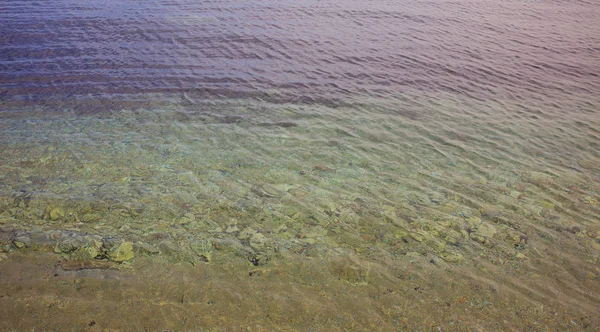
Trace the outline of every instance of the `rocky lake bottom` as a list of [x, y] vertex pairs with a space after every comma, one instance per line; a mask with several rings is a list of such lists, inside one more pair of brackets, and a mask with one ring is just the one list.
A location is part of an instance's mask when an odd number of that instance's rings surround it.
[[[0, 308], [3, 328], [34, 329], [113, 329], [222, 330], [244, 327], [254, 330], [407, 330], [593, 330], [599, 327], [600, 282], [600, 177], [597, 123], [592, 114], [545, 120], [534, 115], [508, 113], [502, 105], [480, 116], [469, 111], [489, 102], [447, 97], [448, 103], [414, 112], [409, 108], [391, 115], [380, 101], [355, 107], [334, 107], [225, 100], [187, 108], [176, 105], [93, 114], [48, 110], [3, 111], [0, 126]], [[413, 95], [414, 105], [425, 103]]]

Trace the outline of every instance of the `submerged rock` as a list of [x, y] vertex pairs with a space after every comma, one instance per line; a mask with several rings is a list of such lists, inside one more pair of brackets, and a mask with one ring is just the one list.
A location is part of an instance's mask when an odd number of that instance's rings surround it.
[[250, 239], [250, 246], [256, 250], [260, 250], [264, 248], [267, 241], [267, 239], [263, 234], [259, 233], [254, 233]]
[[440, 254], [440, 257], [447, 262], [455, 263], [459, 263], [463, 261], [464, 258], [462, 254], [458, 253], [449, 252], [445, 252]]
[[100, 214], [94, 213], [90, 213], [83, 215], [82, 219], [80, 220], [86, 223], [90, 223], [98, 221], [102, 219], [102, 217]]
[[110, 260], [117, 262], [121, 262], [129, 260], [134, 257], [133, 247], [132, 243], [127, 241], [122, 243], [119, 245], [114, 247], [108, 251], [107, 256]]
[[238, 239], [242, 240], [246, 240], [252, 237], [257, 231], [251, 227], [248, 227], [241, 231], [238, 235]]
[[71, 255], [71, 259], [82, 261], [84, 261], [98, 258], [103, 255], [102, 254], [101, 248], [92, 244], [88, 244], [78, 249], [74, 252]]
[[251, 248], [243, 245], [239, 240], [232, 238], [226, 238], [222, 239], [213, 239], [212, 244], [216, 250], [224, 251], [228, 251], [240, 256], [246, 258], [256, 255], [255, 251]]
[[53, 207], [55, 208], [51, 208], [49, 212], [49, 216], [50, 220], [55, 221], [65, 216], [65, 210], [60, 207]]
[[76, 234], [69, 233], [71, 234], [63, 234], [61, 241], [56, 244], [54, 248], [54, 253], [65, 254], [69, 254], [77, 250], [85, 245], [83, 237]]
[[260, 197], [267, 198], [279, 198], [283, 196], [284, 192], [281, 191], [270, 185], [266, 184], [256, 184], [251, 187], [251, 192]]
[[481, 224], [477, 226], [477, 233], [489, 238], [492, 238], [497, 232], [496, 228], [491, 224], [489, 223], [481, 223]]
[[135, 245], [135, 248], [139, 253], [151, 255], [159, 254], [160, 250], [157, 248], [149, 244], [141, 242], [137, 242]]
[[484, 244], [486, 242], [486, 238], [483, 236], [479, 234], [475, 233], [470, 233], [470, 238], [475, 241]]
[[159, 249], [161, 253], [172, 256], [176, 256], [182, 251], [178, 248], [176, 244], [169, 240], [165, 240], [161, 242], [160, 242], [158, 246], [158, 250]]

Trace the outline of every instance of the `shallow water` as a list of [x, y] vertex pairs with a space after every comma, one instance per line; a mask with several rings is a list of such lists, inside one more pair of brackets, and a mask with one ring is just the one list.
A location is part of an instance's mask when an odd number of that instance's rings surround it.
[[[585, 1], [442, 1], [303, 2], [155, 1], [49, 2], [5, 1], [0, 6], [0, 185], [1, 261], [28, 261], [20, 256], [37, 250], [57, 253], [78, 273], [105, 263], [123, 268], [148, 261], [210, 270], [232, 265], [228, 273], [212, 272], [230, 292], [238, 275], [261, 269], [272, 283], [294, 287], [295, 323], [285, 319], [272, 324], [278, 328], [300, 328], [309, 303], [335, 308], [324, 316], [351, 315], [358, 309], [344, 306], [358, 299], [335, 296], [341, 292], [361, 294], [396, 285], [418, 293], [417, 280], [432, 290], [410, 315], [405, 311], [415, 304], [407, 302], [335, 324], [324, 318], [313, 325], [318, 329], [372, 329], [376, 320], [380, 329], [410, 327], [530, 329], [538, 323], [580, 329], [598, 326], [591, 316], [600, 309], [600, 149], [599, 4]], [[434, 314], [438, 301], [462, 306], [469, 298], [484, 315], [449, 312]], [[239, 313], [228, 320], [256, 327], [264, 319]], [[139, 266], [138, 281], [127, 286], [142, 289], [151, 282]], [[151, 328], [194, 328], [165, 320], [154, 322]], [[517, 302], [530, 316], [520, 318], [510, 308]], [[487, 298], [469, 288], [472, 282], [484, 285]], [[310, 291], [329, 299], [325, 302], [298, 295]], [[270, 298], [275, 305], [284, 290], [274, 287]], [[244, 304], [261, 303], [261, 296], [249, 296]], [[165, 283], [178, 285], [179, 279], [165, 276]], [[125, 327], [98, 321], [105, 329]], [[7, 277], [3, 283], [7, 289], [16, 281]], [[412, 323], [398, 327], [402, 315]], [[456, 279], [443, 288], [438, 280], [452, 280]], [[378, 306], [371, 298], [364, 306]], [[276, 279], [287, 273], [298, 277]]]

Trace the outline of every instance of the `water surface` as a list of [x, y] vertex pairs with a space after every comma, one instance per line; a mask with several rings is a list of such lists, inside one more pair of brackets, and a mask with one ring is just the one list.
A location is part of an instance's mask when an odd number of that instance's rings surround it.
[[[259, 287], [289, 285], [297, 293], [287, 298], [297, 320], [282, 312], [272, 327], [297, 329], [307, 326], [309, 302], [331, 310], [313, 325], [324, 329], [372, 329], [376, 321], [382, 329], [436, 326], [444, 328], [530, 329], [538, 323], [580, 329], [598, 326], [593, 313], [599, 311], [600, 207], [600, 60], [600, 5], [591, 1], [118, 1], [6, 1], [0, 4], [0, 208], [2, 260], [33, 251], [50, 251], [62, 256], [65, 271], [96, 270], [81, 267], [113, 261], [120, 267], [139, 261], [226, 270], [234, 276], [213, 272], [215, 282], [235, 289], [237, 274], [272, 276]], [[152, 322], [152, 328], [195, 328], [202, 325], [184, 325], [181, 318]], [[228, 319], [251, 327], [264, 321], [243, 311]], [[239, 301], [251, 307], [264, 300], [256, 294], [243, 300], [222, 299], [230, 306]], [[271, 295], [274, 313], [287, 287], [274, 287]], [[133, 288], [157, 281], [140, 271]], [[145, 294], [140, 301], [153, 313], [158, 305]], [[373, 292], [398, 296], [385, 306]], [[348, 303], [379, 309], [366, 314]], [[115, 322], [98, 322], [106, 328], [125, 328]], [[165, 285], [181, 283], [167, 273]], [[190, 314], [204, 308], [180, 306]], [[225, 316], [231, 308], [219, 308]]]

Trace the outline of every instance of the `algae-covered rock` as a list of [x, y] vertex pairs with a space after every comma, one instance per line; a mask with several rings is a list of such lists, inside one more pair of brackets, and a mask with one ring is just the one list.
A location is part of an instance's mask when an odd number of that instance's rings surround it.
[[212, 244], [216, 250], [225, 251], [231, 252], [243, 257], [247, 258], [256, 254], [253, 249], [249, 247], [245, 246], [239, 241], [233, 238], [225, 238], [223, 239], [213, 239]]
[[351, 225], [356, 225], [359, 221], [360, 217], [351, 211], [344, 211], [340, 213], [339, 219], [340, 221], [346, 224]]
[[256, 250], [260, 250], [264, 248], [267, 241], [267, 239], [263, 234], [259, 233], [254, 233], [250, 239], [250, 246]]
[[209, 240], [199, 240], [201, 241], [197, 241], [190, 245], [190, 247], [196, 254], [200, 261], [209, 262], [212, 260], [213, 254], [213, 245], [211, 241]]
[[265, 198], [269, 198], [280, 197], [284, 195], [284, 192], [281, 191], [276, 188], [275, 187], [268, 184], [256, 184], [252, 186], [251, 191], [253, 193], [259, 197]]
[[249, 227], [247, 228], [246, 228], [239, 233], [238, 238], [241, 240], [246, 240], [252, 237], [257, 231], [250, 227]]
[[137, 242], [135, 245], [135, 249], [136, 249], [138, 253], [150, 255], [160, 254], [160, 250], [152, 245], [145, 243], [141, 242]]
[[185, 214], [180, 218], [179, 219], [179, 224], [187, 224], [192, 222], [196, 220], [196, 218], [194, 214], [190, 212], [189, 212]]
[[454, 245], [454, 246], [458, 245], [458, 241], [456, 237], [454, 236], [449, 235], [447, 236], [446, 236], [444, 240], [445, 240], [447, 244]]
[[239, 228], [235, 225], [230, 225], [232, 226], [228, 226], [226, 230], [224, 231], [229, 234], [234, 233], [239, 231]]
[[101, 250], [96, 246], [94, 245], [86, 245], [82, 247], [81, 247], [71, 254], [71, 259], [77, 260], [84, 261], [97, 258], [101, 256], [102, 254]]
[[489, 238], [492, 238], [497, 232], [496, 228], [491, 224], [489, 223], [483, 223], [478, 226], [477, 227], [477, 233]]
[[52, 207], [49, 212], [49, 216], [50, 220], [55, 221], [65, 216], [65, 210], [60, 207]]
[[18, 235], [13, 241], [13, 243], [16, 248], [21, 249], [27, 247], [27, 248], [31, 246], [32, 242], [30, 236], [26, 235]]
[[463, 255], [459, 253], [449, 252], [445, 252], [440, 254], [440, 257], [447, 262], [454, 263], [459, 263], [463, 261], [464, 259]]
[[521, 253], [517, 253], [515, 256], [516, 259], [522, 260], [526, 260], [527, 259], [527, 255], [526, 257], [525, 255]]
[[454, 214], [457, 210], [459, 208], [458, 204], [451, 202], [446, 202], [446, 203], [442, 205], [438, 208], [441, 212], [449, 214]]
[[90, 213], [83, 215], [82, 219], [80, 220], [86, 223], [90, 223], [98, 221], [102, 219], [102, 217], [100, 214], [94, 213]]
[[479, 217], [471, 216], [472, 217], [465, 218], [465, 221], [469, 227], [476, 227], [481, 224], [481, 220]]
[[133, 246], [131, 242], [124, 242], [119, 245], [114, 247], [107, 253], [107, 257], [111, 260], [117, 262], [121, 262], [129, 260], [134, 257]]
[[157, 248], [161, 251], [160, 252], [166, 255], [172, 256], [176, 256], [180, 254], [181, 250], [179, 248], [176, 244], [169, 240], [165, 240], [161, 242], [160, 242]]
[[84, 246], [85, 244], [84, 238], [75, 234], [67, 234], [55, 245], [54, 250], [55, 253], [64, 254], [68, 254], [73, 252]]
[[484, 244], [486, 242], [486, 238], [483, 236], [479, 234], [475, 233], [471, 233], [470, 236], [471, 239], [477, 242]]
[[415, 241], [419, 242], [423, 242], [425, 239], [425, 235], [419, 232], [414, 231], [410, 233], [410, 235]]

